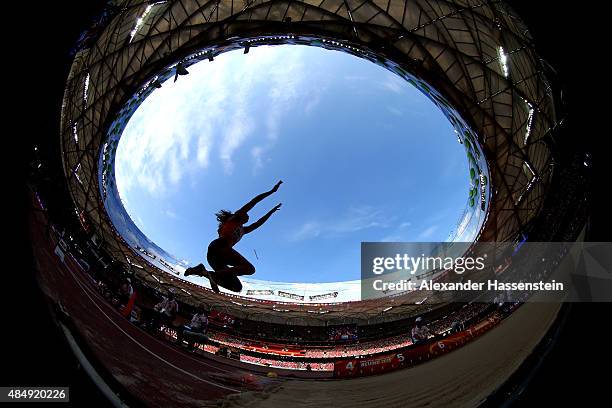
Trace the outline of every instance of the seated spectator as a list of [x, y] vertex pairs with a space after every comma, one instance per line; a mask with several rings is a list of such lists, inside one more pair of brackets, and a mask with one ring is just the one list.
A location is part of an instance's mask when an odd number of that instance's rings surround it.
[[208, 326], [208, 319], [207, 312], [200, 306], [197, 313], [193, 315], [192, 319], [189, 325], [190, 331], [202, 333], [206, 333]]
[[208, 320], [207, 313], [201, 306], [194, 315], [190, 323], [177, 329], [177, 342], [182, 345], [183, 337], [187, 340], [190, 349], [193, 349], [195, 343], [200, 343], [206, 340], [205, 334], [208, 328]]
[[172, 292], [168, 292], [168, 295], [160, 302], [154, 306], [154, 311], [152, 325], [151, 325], [154, 331], [158, 331], [161, 325], [167, 328], [173, 327], [173, 322], [175, 318], [178, 311], [178, 304], [174, 298], [174, 294]]
[[424, 325], [422, 318], [418, 317], [413, 328], [411, 333], [414, 344], [418, 344], [424, 342], [429, 338], [431, 334], [429, 330], [426, 325]]

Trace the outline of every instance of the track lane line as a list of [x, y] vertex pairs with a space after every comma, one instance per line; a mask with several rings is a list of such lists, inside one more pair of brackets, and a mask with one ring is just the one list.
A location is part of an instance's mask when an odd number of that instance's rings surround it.
[[[218, 371], [229, 373], [234, 373], [236, 370], [231, 370], [216, 366], [206, 362], [200, 359], [195, 358], [185, 353], [179, 352], [181, 356], [188, 358], [193, 361], [201, 365], [212, 368]], [[85, 290], [92, 294], [96, 297], [100, 299], [100, 302], [114, 312], [117, 313], [114, 309], [109, 306], [108, 305], [105, 300], [101, 298], [99, 294], [93, 289], [87, 286], [88, 283], [85, 283]], [[177, 352], [177, 350], [166, 343], [162, 341], [155, 337], [151, 337], [156, 343], [164, 347], [173, 352]], [[140, 331], [144, 334], [150, 335], [139, 328], [135, 327], [134, 328]], [[67, 265], [73, 275], [78, 273], [74, 272], [71, 267]], [[237, 370], [244, 371], [246, 369], [239, 368]], [[79, 279], [78, 276], [74, 279]], [[124, 318], [122, 315], [121, 317], [123, 320]]]
[[109, 315], [102, 310], [102, 309], [94, 300], [83, 286], [81, 282], [74, 276], [74, 272], [69, 268], [70, 272], [75, 280], [77, 284], [98, 310], [119, 330], [141, 348], [156, 358], [177, 370], [195, 379], [214, 386], [227, 390], [240, 393], [242, 391], [213, 382], [202, 378], [179, 367], [163, 358], [147, 348], [112, 320]]

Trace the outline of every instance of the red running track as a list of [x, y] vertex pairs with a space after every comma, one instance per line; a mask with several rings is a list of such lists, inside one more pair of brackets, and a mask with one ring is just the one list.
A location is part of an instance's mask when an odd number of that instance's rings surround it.
[[[214, 356], [206, 357], [192, 354], [153, 336], [130, 323], [96, 291], [89, 277], [68, 253], [63, 261], [54, 252], [55, 245], [44, 233], [46, 225], [43, 212], [32, 212], [30, 227], [33, 247], [41, 290], [55, 303], [59, 302], [76, 327], [80, 338], [84, 339], [91, 353], [118, 382], [147, 406], [178, 406], [191, 407], [202, 406], [203, 401], [213, 401], [244, 390], [239, 383], [220, 381], [219, 376], [239, 379], [251, 371], [242, 370], [239, 363]], [[259, 375], [254, 385], [264, 385], [272, 381]]]

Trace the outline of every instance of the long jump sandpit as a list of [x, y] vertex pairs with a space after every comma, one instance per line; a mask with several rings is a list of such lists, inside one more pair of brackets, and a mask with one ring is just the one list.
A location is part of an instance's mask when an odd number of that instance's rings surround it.
[[261, 392], [247, 392], [229, 396], [213, 405], [218, 407], [281, 408], [312, 408], [331, 407], [335, 408], [384, 407], [476, 407], [507, 380], [537, 345], [556, 319], [562, 305], [553, 303], [529, 303], [523, 305], [494, 329], [454, 351], [417, 366], [381, 375], [353, 379], [316, 381], [312, 380], [286, 380], [274, 388]]

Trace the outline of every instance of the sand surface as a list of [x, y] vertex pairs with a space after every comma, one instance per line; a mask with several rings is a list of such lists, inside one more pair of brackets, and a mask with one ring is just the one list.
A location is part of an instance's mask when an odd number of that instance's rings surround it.
[[524, 305], [493, 329], [477, 339], [452, 352], [415, 367], [396, 371], [388, 374], [347, 380], [317, 381], [289, 380], [265, 393], [245, 393], [229, 396], [216, 406], [261, 408], [276, 407], [289, 408], [310, 407], [314, 408], [329, 407], [339, 408], [380, 407], [473, 407], [478, 405], [513, 373], [543, 337], [559, 312], [560, 304], [531, 303]]

